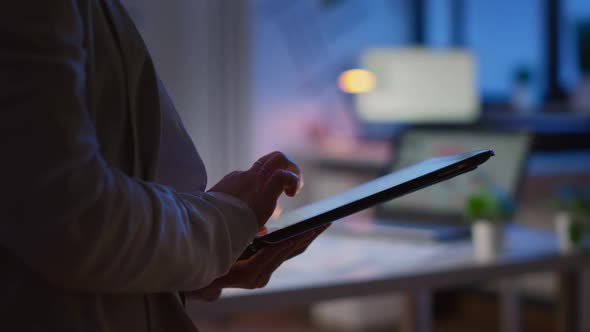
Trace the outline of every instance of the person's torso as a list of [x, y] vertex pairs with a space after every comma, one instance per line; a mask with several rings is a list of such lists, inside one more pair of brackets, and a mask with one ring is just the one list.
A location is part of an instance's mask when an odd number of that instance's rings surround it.
[[204, 190], [206, 185], [206, 172], [190, 138], [184, 128], [171, 100], [154, 70], [153, 64], [139, 35], [129, 18], [118, 3], [108, 0], [94, 2], [92, 28], [93, 34], [88, 38], [93, 41], [89, 48], [90, 59], [88, 69], [89, 104], [102, 154], [110, 166], [118, 169], [129, 175], [171, 186], [180, 191]]
[[[139, 35], [118, 0], [79, 0], [79, 5], [86, 27], [88, 110], [91, 114], [102, 155], [108, 164], [130, 176], [169, 185], [180, 191], [205, 190], [206, 178], [204, 167], [172, 104], [157, 77], [151, 60]], [[54, 288], [33, 273], [21, 262], [5, 250], [0, 249], [0, 264], [3, 268], [0, 278], [1, 291], [0, 310], [5, 316], [0, 323], [0, 327], [18, 323], [17, 331], [96, 331], [107, 332], [130, 331], [196, 331], [191, 321], [185, 314], [177, 294], [114, 294], [110, 295], [69, 293]]]

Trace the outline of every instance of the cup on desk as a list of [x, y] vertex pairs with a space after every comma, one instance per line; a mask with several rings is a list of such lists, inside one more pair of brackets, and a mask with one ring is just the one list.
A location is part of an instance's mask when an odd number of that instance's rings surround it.
[[503, 242], [503, 223], [493, 222], [485, 220], [478, 220], [473, 222], [471, 227], [472, 233], [472, 240], [474, 248], [474, 255], [476, 260], [482, 262], [487, 262], [495, 260], [501, 250]]

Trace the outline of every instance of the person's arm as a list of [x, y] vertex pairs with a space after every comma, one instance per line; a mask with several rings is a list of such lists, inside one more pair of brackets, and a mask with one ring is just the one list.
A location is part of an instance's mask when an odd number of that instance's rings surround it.
[[109, 167], [101, 155], [87, 108], [85, 74], [86, 58], [83, 23], [75, 0], [46, 1], [42, 0], [5, 1], [0, 7], [0, 152], [1, 193], [0, 246], [9, 250], [34, 271], [54, 285], [76, 291], [99, 292], [154, 292], [198, 289], [229, 271], [231, 265], [254, 237], [258, 227], [258, 218], [244, 202], [223, 193], [178, 193], [167, 187], [131, 178]]
[[190, 298], [206, 301], [214, 301], [218, 299], [225, 288], [234, 288], [251, 289], [262, 288], [266, 286], [270, 280], [273, 274], [285, 261], [295, 257], [304, 252], [313, 241], [324, 231], [330, 226], [326, 225], [299, 235], [293, 238], [283, 242], [264, 247], [252, 256], [243, 260], [241, 259], [234, 263], [227, 274], [215, 280], [208, 286], [185, 294]]

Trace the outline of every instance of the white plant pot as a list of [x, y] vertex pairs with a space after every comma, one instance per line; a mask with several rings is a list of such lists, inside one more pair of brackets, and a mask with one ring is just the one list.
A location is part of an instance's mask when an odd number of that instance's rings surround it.
[[516, 110], [520, 112], [527, 113], [531, 113], [534, 109], [534, 102], [531, 88], [529, 84], [523, 83], [519, 83], [513, 88], [512, 97], [512, 107]]
[[560, 251], [566, 253], [572, 252], [581, 249], [581, 243], [575, 243], [571, 238], [570, 233], [570, 229], [572, 226], [573, 221], [570, 213], [561, 211], [555, 215], [555, 228], [557, 235], [558, 242], [558, 246]]
[[472, 241], [473, 241], [475, 260], [484, 262], [491, 261], [496, 259], [502, 248], [503, 242], [503, 226], [501, 223], [491, 222], [484, 220], [477, 220], [472, 225]]
[[586, 74], [580, 81], [577, 86], [572, 95], [571, 100], [571, 107], [576, 111], [586, 112], [586, 113], [590, 112], [590, 75]]

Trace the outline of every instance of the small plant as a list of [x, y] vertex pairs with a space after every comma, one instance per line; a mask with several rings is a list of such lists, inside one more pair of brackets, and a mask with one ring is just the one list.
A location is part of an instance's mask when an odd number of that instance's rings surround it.
[[497, 223], [505, 221], [513, 215], [514, 211], [514, 206], [513, 202], [504, 191], [497, 188], [487, 188], [477, 192], [475, 192], [468, 196], [465, 205], [465, 217], [470, 221], [485, 221]]
[[495, 259], [502, 249], [503, 239], [503, 222], [508, 220], [512, 216], [514, 209], [512, 201], [504, 191], [494, 187], [489, 187], [473, 193], [467, 197], [465, 204], [465, 217], [472, 222], [471, 229], [475, 258], [485, 262]]
[[514, 73], [514, 78], [516, 82], [521, 84], [525, 84], [525, 85], [530, 83], [532, 78], [532, 73], [529, 67], [525, 66], [520, 66], [518, 67], [517, 67]]
[[568, 231], [570, 239], [574, 243], [580, 243], [587, 228], [590, 221], [590, 197], [589, 193], [583, 191], [581, 187], [571, 186], [564, 186], [559, 189], [557, 193], [558, 206], [560, 211], [568, 214], [571, 219], [571, 223]]
[[590, 213], [590, 193], [585, 191], [580, 187], [570, 185], [559, 187], [557, 194], [557, 198], [560, 211], [568, 212], [581, 217], [588, 216]]

